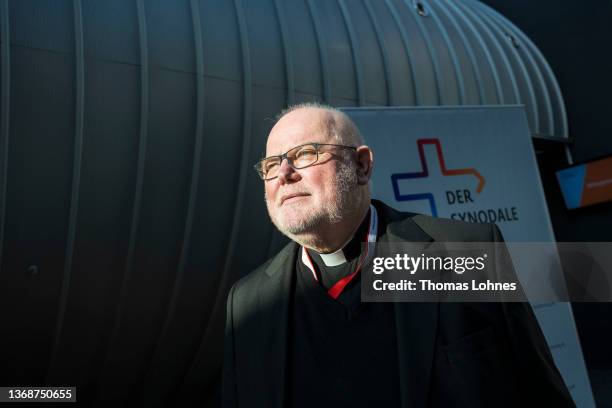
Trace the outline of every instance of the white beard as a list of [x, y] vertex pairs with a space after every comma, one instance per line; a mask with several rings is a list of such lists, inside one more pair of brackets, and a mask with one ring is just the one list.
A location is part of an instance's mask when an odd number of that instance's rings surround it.
[[292, 240], [297, 241], [297, 235], [316, 232], [322, 225], [339, 223], [348, 214], [352, 214], [356, 208], [358, 208], [361, 202], [361, 196], [358, 190], [358, 182], [354, 164], [349, 164], [339, 163], [337, 176], [333, 182], [333, 189], [336, 193], [334, 198], [326, 207], [311, 208], [306, 212], [301, 212], [300, 217], [293, 216], [292, 218], [288, 213], [292, 209], [286, 209], [284, 214], [270, 211], [270, 203], [267, 197], [265, 198], [269, 214], [273, 223], [281, 232]]

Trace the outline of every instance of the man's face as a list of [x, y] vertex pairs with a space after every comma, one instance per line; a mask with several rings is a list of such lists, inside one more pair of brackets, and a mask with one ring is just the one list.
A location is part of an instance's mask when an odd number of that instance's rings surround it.
[[[332, 148], [319, 155], [318, 163], [309, 167], [297, 170], [292, 169], [284, 159], [281, 165], [278, 177], [265, 182], [265, 200], [270, 217], [280, 231], [289, 236], [314, 231], [322, 224], [339, 222], [352, 206], [358, 184], [355, 168], [349, 161], [343, 158], [346, 153], [339, 148]], [[294, 111], [284, 116], [274, 127], [270, 133], [267, 144], [266, 156], [282, 154], [292, 148], [309, 142], [328, 143], [335, 143], [328, 131], [325, 119], [327, 112], [316, 109], [307, 108]]]

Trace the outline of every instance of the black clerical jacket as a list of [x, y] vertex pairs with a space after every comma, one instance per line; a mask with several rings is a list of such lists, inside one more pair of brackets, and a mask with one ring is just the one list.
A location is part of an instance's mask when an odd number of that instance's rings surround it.
[[[393, 304], [396, 326], [399, 381], [402, 407], [503, 407], [532, 406], [563, 407], [575, 405], [554, 363], [542, 333], [529, 305], [524, 303], [398, 303]], [[272, 259], [236, 283], [228, 294], [223, 375], [223, 407], [287, 407], [288, 371], [288, 343], [292, 277], [299, 248], [298, 244], [291, 242]], [[378, 240], [382, 242], [406, 241], [427, 243], [432, 241], [449, 242], [500, 242], [504, 239], [495, 224], [472, 224], [454, 220], [436, 218], [414, 213], [401, 213], [373, 199], [378, 212], [381, 233]], [[321, 401], [320, 407], [325, 407], [325, 401]]]

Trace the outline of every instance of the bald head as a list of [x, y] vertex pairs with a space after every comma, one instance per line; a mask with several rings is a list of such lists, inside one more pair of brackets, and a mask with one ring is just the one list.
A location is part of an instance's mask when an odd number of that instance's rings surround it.
[[[301, 124], [308, 128], [309, 132], [314, 135], [324, 135], [326, 140], [317, 140], [317, 142], [324, 143], [331, 143], [352, 146], [362, 146], [364, 142], [359, 130], [352, 120], [342, 111], [333, 107], [316, 103], [301, 103], [303, 104], [294, 105], [282, 111], [278, 116], [275, 124], [270, 134], [270, 138], [274, 136], [279, 130], [286, 131], [287, 125], [294, 126], [297, 124]], [[267, 155], [272, 154], [276, 154], [267, 151]]]

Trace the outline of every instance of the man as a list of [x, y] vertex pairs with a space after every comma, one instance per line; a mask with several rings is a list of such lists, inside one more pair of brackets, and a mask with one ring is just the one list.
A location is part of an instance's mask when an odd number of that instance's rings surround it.
[[304, 104], [290, 108], [283, 113], [269, 134], [265, 157], [256, 167], [264, 183], [266, 205], [273, 224], [293, 241], [273, 258], [234, 285], [228, 295], [223, 386], [223, 402], [226, 407], [366, 407], [370, 406], [401, 407], [573, 406], [572, 400], [554, 364], [538, 325], [529, 306], [521, 303], [363, 303], [360, 298], [360, 268], [364, 260], [361, 242], [406, 241], [418, 242], [441, 241], [503, 241], [495, 224], [471, 224], [410, 213], [401, 213], [371, 198], [369, 182], [373, 167], [373, 153], [364, 143], [354, 123], [342, 112], [327, 106]]

